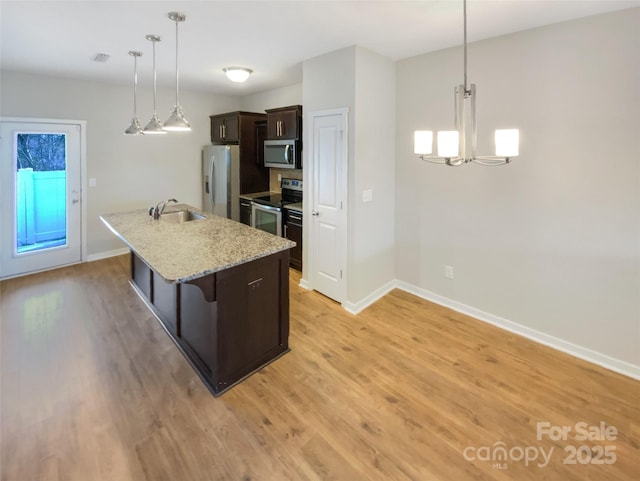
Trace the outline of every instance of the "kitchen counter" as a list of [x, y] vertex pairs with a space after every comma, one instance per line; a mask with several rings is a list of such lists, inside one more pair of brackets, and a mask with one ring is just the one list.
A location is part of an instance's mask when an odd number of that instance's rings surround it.
[[245, 194], [239, 194], [239, 198], [245, 199], [248, 200], [252, 200], [258, 197], [269, 195], [279, 194], [279, 192], [265, 191], [261, 192]]
[[288, 352], [289, 318], [289, 248], [296, 246], [294, 242], [210, 213], [205, 213], [185, 204], [167, 206], [164, 215], [186, 209], [207, 217], [176, 224], [163, 219], [151, 220], [146, 209], [100, 216], [105, 225], [131, 248], [131, 285], [158, 319], [165, 330], [211, 392], [217, 397], [266, 365]]
[[295, 211], [301, 213], [303, 212], [303, 203], [301, 202], [296, 202], [298, 203], [287, 204], [283, 206], [286, 209]]
[[172, 283], [183, 282], [194, 279], [294, 247], [294, 242], [210, 213], [206, 213], [185, 204], [173, 204], [166, 208], [165, 213], [187, 209], [206, 216], [206, 219], [190, 221], [180, 224], [174, 224], [161, 220], [151, 220], [146, 208], [124, 213], [104, 215], [99, 218], [145, 262], [150, 266], [165, 280]]

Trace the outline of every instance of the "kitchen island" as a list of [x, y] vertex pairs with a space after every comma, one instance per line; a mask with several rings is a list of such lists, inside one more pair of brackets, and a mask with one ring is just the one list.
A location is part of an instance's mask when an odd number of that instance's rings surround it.
[[[100, 216], [103, 223], [131, 249], [131, 284], [160, 321], [166, 331], [214, 395], [218, 396], [251, 374], [289, 351], [288, 343], [289, 325], [289, 250], [295, 243], [225, 218], [202, 212], [183, 203], [167, 207], [164, 217], [152, 221], [146, 209]], [[179, 223], [168, 222], [172, 212], [187, 211], [206, 218]]]

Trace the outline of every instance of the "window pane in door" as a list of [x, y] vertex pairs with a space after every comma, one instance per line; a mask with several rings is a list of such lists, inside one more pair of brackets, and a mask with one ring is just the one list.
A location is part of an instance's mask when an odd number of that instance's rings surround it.
[[29, 133], [18, 133], [16, 137], [16, 197], [15, 201], [16, 243], [16, 253], [23, 253], [67, 245], [66, 214], [66, 138], [65, 134]]

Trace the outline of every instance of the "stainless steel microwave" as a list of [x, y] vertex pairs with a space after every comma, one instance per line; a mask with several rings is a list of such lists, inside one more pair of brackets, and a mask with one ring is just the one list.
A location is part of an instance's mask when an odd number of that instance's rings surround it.
[[264, 143], [264, 163], [265, 167], [271, 167], [287, 169], [301, 169], [301, 162], [299, 149], [299, 145], [296, 140], [266, 140]]

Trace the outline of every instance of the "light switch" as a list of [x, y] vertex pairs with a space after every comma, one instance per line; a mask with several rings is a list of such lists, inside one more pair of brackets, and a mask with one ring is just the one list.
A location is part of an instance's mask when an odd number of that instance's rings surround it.
[[371, 202], [373, 198], [373, 191], [370, 189], [368, 189], [363, 191], [363, 202]]
[[96, 185], [96, 178], [89, 178], [89, 187], [95, 187]]

